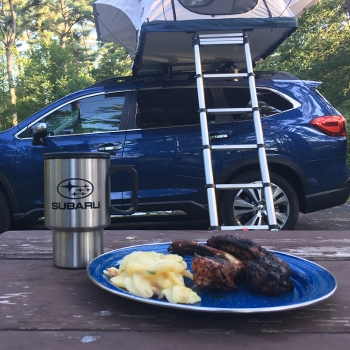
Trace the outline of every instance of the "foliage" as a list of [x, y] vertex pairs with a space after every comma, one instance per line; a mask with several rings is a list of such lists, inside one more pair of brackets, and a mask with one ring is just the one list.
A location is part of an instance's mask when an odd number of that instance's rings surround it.
[[[130, 70], [131, 60], [125, 50], [117, 45], [100, 43], [96, 46], [91, 0], [3, 0], [0, 4], [0, 40], [4, 43], [0, 47], [0, 131], [8, 128], [13, 124], [11, 119], [15, 113], [19, 122], [51, 102], [69, 93], [86, 87], [98, 80], [117, 75], [126, 75]], [[5, 48], [14, 28], [16, 29], [11, 50], [13, 65], [11, 79], [7, 67], [8, 58], [5, 54]], [[10, 85], [15, 87], [15, 98], [13, 93], [9, 88]], [[13, 12], [8, 11], [12, 5]]]
[[99, 55], [96, 61], [96, 67], [90, 72], [96, 81], [101, 80], [109, 78], [114, 76], [118, 76], [129, 75], [131, 72], [131, 67], [132, 63], [131, 58], [127, 53], [125, 49], [115, 44], [111, 43], [105, 44], [99, 44]]
[[296, 33], [291, 36], [279, 49], [262, 64], [258, 69], [266, 69], [285, 70], [303, 79], [317, 80], [323, 82], [320, 91], [326, 98], [346, 115], [350, 118], [350, 31], [348, 11], [344, 0], [318, 0], [320, 1], [299, 19], [299, 27]]
[[88, 28], [92, 29], [92, 24], [93, 18], [92, 9], [90, 1], [84, 0], [43, 0], [42, 14], [39, 21], [37, 22], [37, 26], [32, 29], [38, 30], [38, 35], [46, 41], [47, 44], [50, 39], [51, 41], [52, 36], [58, 38], [61, 48], [65, 48], [69, 44], [73, 42], [78, 41], [84, 36], [84, 31]]
[[17, 81], [17, 90], [18, 100], [17, 107], [19, 120], [22, 120], [49, 103], [71, 92], [85, 87], [93, 83], [93, 79], [89, 75], [88, 67], [82, 63], [79, 64], [74, 61], [74, 51], [71, 47], [61, 48], [57, 40], [53, 40], [47, 45], [43, 43], [36, 44], [29, 50], [23, 53], [21, 61], [21, 70], [26, 74], [19, 74]]

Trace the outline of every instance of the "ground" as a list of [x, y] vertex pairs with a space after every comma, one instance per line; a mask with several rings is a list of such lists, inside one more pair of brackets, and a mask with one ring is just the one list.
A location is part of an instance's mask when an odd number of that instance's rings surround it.
[[339, 231], [350, 230], [350, 202], [344, 203], [344, 205], [316, 212], [315, 213], [303, 214], [300, 213], [299, 218], [294, 230], [328, 230]]

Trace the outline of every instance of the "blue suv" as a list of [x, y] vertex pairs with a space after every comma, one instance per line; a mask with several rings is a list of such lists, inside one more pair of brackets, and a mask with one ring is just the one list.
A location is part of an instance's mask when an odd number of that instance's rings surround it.
[[[103, 81], [56, 101], [9, 130], [0, 133], [0, 232], [10, 229], [13, 224], [31, 224], [44, 216], [44, 154], [55, 152], [109, 152], [112, 165], [133, 165], [139, 175], [139, 211], [180, 210], [195, 217], [204, 216], [208, 218], [208, 209], [195, 76], [188, 72], [167, 77], [154, 75], [114, 78]], [[347, 201], [350, 193], [350, 171], [346, 164], [347, 144], [346, 120], [317, 91], [320, 82], [304, 81], [284, 72], [256, 72], [256, 84], [277, 220], [281, 229], [293, 229], [300, 212], [307, 213], [340, 205]], [[217, 192], [220, 225], [261, 225], [267, 221], [261, 190], [241, 189]], [[257, 154], [254, 150], [232, 150], [223, 152], [213, 152], [212, 159], [215, 183], [247, 183], [261, 180]], [[210, 140], [213, 145], [254, 143], [255, 137], [252, 115], [248, 113], [210, 115], [208, 122]], [[206, 82], [205, 95], [207, 108], [242, 108], [250, 106], [249, 86], [246, 79]], [[111, 198], [113, 206], [120, 209], [130, 208], [131, 199], [131, 182], [126, 171], [111, 178]]]

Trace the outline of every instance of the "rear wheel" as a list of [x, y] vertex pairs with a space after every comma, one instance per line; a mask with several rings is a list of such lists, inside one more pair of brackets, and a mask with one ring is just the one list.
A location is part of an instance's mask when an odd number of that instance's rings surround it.
[[[223, 221], [224, 225], [231, 226], [255, 226], [268, 224], [265, 200], [263, 193], [263, 189], [240, 189], [238, 190], [226, 190], [222, 198], [220, 208], [220, 215]], [[272, 190], [276, 219], [280, 229], [287, 230], [293, 229], [297, 221], [299, 212], [299, 205], [296, 193], [290, 184], [283, 178], [279, 175], [274, 173], [270, 173], [270, 179], [272, 186]], [[232, 183], [253, 183], [257, 181], [261, 181], [261, 176], [259, 171], [252, 171], [244, 174], [234, 179]]]
[[7, 231], [11, 228], [12, 222], [12, 214], [8, 200], [6, 195], [2, 189], [0, 187], [0, 233]]

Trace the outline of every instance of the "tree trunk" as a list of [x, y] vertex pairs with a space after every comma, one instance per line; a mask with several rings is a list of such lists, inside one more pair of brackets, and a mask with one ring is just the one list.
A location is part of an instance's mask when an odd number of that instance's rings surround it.
[[7, 73], [9, 89], [9, 94], [10, 102], [12, 109], [12, 125], [15, 126], [19, 123], [18, 122], [16, 108], [16, 95], [13, 74], [13, 56], [12, 52], [16, 37], [17, 31], [17, 17], [16, 12], [14, 8], [13, 0], [7, 0], [10, 8], [11, 18], [11, 27], [7, 29], [7, 33], [3, 31], [4, 37], [3, 42], [6, 49]]
[[350, 13], [350, 0], [346, 0], [346, 4], [348, 9], [349, 15]]
[[13, 109], [12, 116], [12, 125], [14, 126], [18, 124], [17, 113], [15, 110], [16, 102], [16, 95], [13, 76], [13, 62], [12, 47], [10, 50], [7, 46], [6, 48], [6, 52], [7, 68], [8, 82], [9, 86], [10, 102], [14, 110]]

